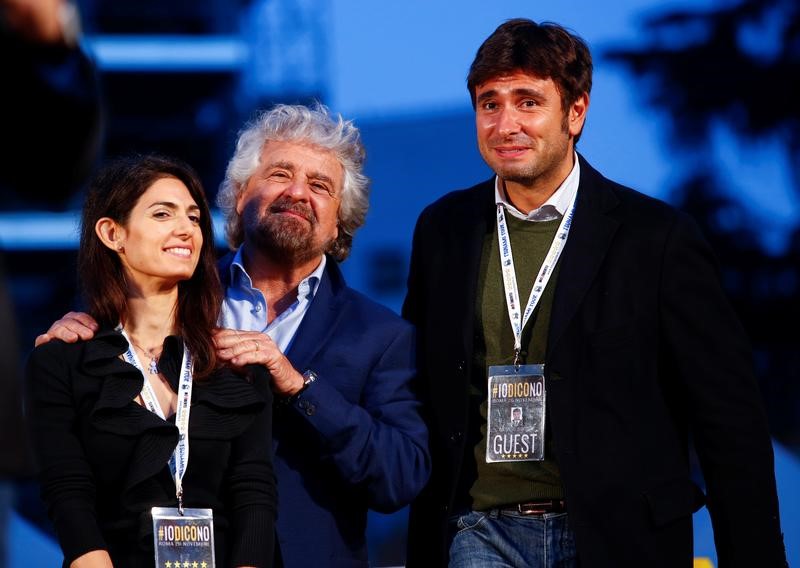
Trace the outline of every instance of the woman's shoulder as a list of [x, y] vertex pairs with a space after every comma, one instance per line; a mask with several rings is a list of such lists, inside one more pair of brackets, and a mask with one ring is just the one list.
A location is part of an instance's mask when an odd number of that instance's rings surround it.
[[123, 344], [124, 340], [115, 330], [100, 330], [93, 339], [68, 343], [56, 338], [35, 348], [30, 352], [26, 361], [26, 369], [29, 374], [39, 372], [48, 373], [59, 372], [65, 369], [81, 369], [88, 373], [90, 368], [96, 368], [104, 372], [109, 365], [117, 364], [118, 355], [124, 350]]
[[266, 369], [260, 370], [247, 368], [244, 375], [229, 368], [223, 367], [204, 380], [196, 382], [193, 388], [192, 421], [192, 435], [200, 438], [221, 439], [233, 439], [244, 433], [258, 416], [270, 412], [272, 398]]
[[58, 339], [53, 339], [48, 342], [35, 347], [30, 353], [28, 357], [28, 366], [33, 365], [61, 365], [59, 366], [74, 364], [79, 358], [85, 346], [85, 342], [80, 342], [68, 343]]
[[269, 386], [269, 374], [263, 365], [249, 365], [242, 370], [236, 370], [227, 366], [220, 367], [206, 379], [197, 384], [198, 399], [212, 403], [221, 408], [241, 408], [255, 405], [260, 406], [271, 401], [271, 390]]
[[77, 343], [66, 343], [60, 340], [51, 340], [51, 341], [34, 348], [29, 354], [25, 363], [25, 388], [28, 396], [31, 400], [36, 399], [49, 400], [71, 392], [75, 376], [75, 370], [79, 365], [81, 358], [82, 346]]

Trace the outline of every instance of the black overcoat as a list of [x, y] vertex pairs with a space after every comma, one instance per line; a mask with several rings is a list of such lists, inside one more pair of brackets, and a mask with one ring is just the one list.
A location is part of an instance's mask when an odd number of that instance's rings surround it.
[[[783, 566], [783, 556], [771, 443], [746, 335], [723, 292], [713, 254], [692, 219], [661, 202], [605, 179], [582, 158], [575, 218], [561, 259], [550, 324], [545, 367], [548, 414], [581, 567], [692, 566], [692, 514], [705, 500], [711, 515], [720, 566]], [[446, 521], [452, 513], [458, 479], [473, 451], [464, 445], [469, 426], [468, 387], [476, 371], [471, 366], [475, 327], [475, 304], [481, 248], [487, 232], [495, 231], [494, 179], [445, 196], [421, 213], [415, 232], [404, 316], [418, 327], [421, 385], [431, 437], [433, 468], [431, 483], [411, 507], [408, 566], [445, 565]], [[706, 496], [690, 478], [689, 437], [691, 433], [703, 468]]]

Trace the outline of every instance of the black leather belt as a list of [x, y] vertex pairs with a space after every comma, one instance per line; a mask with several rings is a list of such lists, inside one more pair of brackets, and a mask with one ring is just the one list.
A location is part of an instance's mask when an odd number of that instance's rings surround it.
[[511, 512], [526, 515], [541, 515], [549, 513], [560, 513], [566, 511], [565, 500], [549, 499], [516, 504], [518, 505], [503, 508], [502, 512]]

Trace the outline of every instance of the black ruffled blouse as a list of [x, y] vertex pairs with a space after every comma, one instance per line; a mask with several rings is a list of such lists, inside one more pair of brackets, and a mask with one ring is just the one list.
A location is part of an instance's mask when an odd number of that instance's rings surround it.
[[[142, 373], [119, 357], [129, 345], [118, 331], [103, 329], [91, 341], [72, 344], [54, 341], [34, 349], [27, 364], [27, 401], [33, 443], [39, 463], [42, 494], [60, 541], [65, 566], [88, 550], [108, 549], [116, 568], [154, 566], [151, 508], [155, 506], [176, 506], [175, 485], [167, 465], [179, 438], [174, 416], [165, 421], [134, 401], [143, 385]], [[276, 498], [271, 456], [271, 394], [268, 374], [262, 366], [250, 366], [245, 378], [224, 367], [208, 379], [194, 382], [189, 427], [189, 463], [183, 480], [184, 506], [214, 509], [215, 551], [218, 566], [267, 566], [272, 563]], [[183, 349], [179, 337], [168, 337], [158, 365], [177, 393]]]

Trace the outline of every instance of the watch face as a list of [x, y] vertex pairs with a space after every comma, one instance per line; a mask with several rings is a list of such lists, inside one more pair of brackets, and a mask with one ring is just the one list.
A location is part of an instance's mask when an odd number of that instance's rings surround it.
[[304, 381], [304, 387], [308, 386], [316, 380], [317, 380], [317, 376], [315, 372], [310, 370], [308, 370], [303, 373]]

